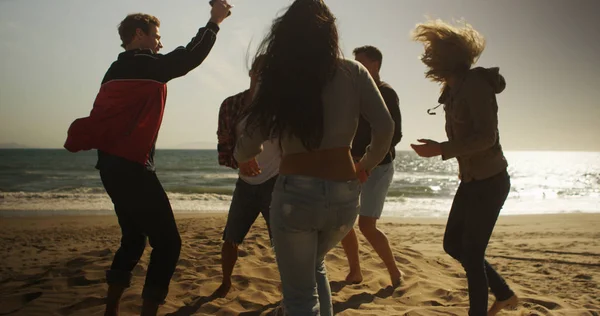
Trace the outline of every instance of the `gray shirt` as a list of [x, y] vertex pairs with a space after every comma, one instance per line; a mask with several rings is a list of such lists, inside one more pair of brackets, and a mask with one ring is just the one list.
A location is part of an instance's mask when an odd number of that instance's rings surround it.
[[[323, 108], [324, 127], [323, 136], [319, 150], [346, 147], [350, 148], [361, 115], [371, 125], [371, 140], [361, 161], [362, 166], [369, 170], [378, 165], [385, 156], [389, 150], [394, 130], [394, 123], [382, 97], [374, 81], [365, 67], [356, 61], [343, 59], [333, 78], [326, 86], [323, 93]], [[242, 162], [250, 160], [262, 151], [262, 143], [270, 137], [260, 132], [260, 127], [252, 130], [245, 130], [236, 142], [234, 156], [236, 160]], [[307, 152], [300, 139], [283, 133], [281, 140], [283, 156], [291, 154]]]

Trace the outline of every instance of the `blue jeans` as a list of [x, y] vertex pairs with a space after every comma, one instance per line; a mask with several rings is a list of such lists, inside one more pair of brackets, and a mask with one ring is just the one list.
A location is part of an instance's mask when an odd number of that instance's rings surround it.
[[325, 255], [340, 242], [354, 224], [360, 208], [360, 185], [358, 181], [338, 182], [303, 176], [287, 175], [280, 175], [275, 185], [272, 198], [270, 219], [277, 262], [282, 283], [283, 301], [287, 314], [291, 316], [300, 315], [333, 315], [330, 289], [324, 262]]

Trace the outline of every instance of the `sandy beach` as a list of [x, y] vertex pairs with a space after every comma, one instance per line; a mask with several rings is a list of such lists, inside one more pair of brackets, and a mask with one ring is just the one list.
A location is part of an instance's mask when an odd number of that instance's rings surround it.
[[[36, 217], [2, 218], [0, 224], [0, 315], [102, 315], [106, 288], [104, 271], [108, 268], [119, 243], [120, 233], [115, 216]], [[507, 280], [522, 300], [517, 311], [504, 311], [499, 315], [600, 315], [600, 214], [571, 214], [567, 215], [537, 215], [501, 216], [487, 251], [489, 260]], [[363, 237], [359, 234], [361, 262], [365, 279], [362, 284], [353, 285], [342, 283], [347, 271], [346, 259], [340, 245], [326, 257], [336, 315], [466, 315], [468, 306], [467, 283], [461, 266], [443, 252], [441, 244], [445, 223], [443, 219], [413, 219], [385, 218], [380, 226], [387, 234], [399, 265], [405, 274], [404, 282], [399, 288], [393, 289], [383, 264]], [[259, 219], [240, 248], [239, 260], [234, 272], [232, 289], [225, 298], [213, 299], [208, 297], [221, 282], [220, 256], [221, 236], [226, 214], [177, 215], [183, 243], [179, 264], [172, 281], [167, 301], [160, 311], [161, 315], [269, 315], [280, 302], [279, 277], [264, 222]], [[140, 311], [142, 286], [150, 252], [149, 245], [140, 263], [135, 269], [133, 286], [125, 293], [121, 307], [121, 315], [134, 315]]]

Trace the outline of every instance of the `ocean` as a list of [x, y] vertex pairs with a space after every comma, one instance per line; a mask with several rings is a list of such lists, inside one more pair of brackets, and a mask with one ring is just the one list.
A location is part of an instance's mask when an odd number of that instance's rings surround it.
[[[0, 216], [69, 215], [113, 214], [112, 204], [103, 188], [97, 171], [94, 167], [96, 160], [96, 152], [92, 151], [73, 154], [61, 149], [0, 149]], [[600, 212], [600, 152], [520, 152], [506, 152], [512, 184], [510, 193], [501, 215]], [[237, 176], [236, 171], [218, 165], [216, 150], [157, 150], [156, 156], [157, 174], [167, 192], [175, 213], [194, 213], [227, 212]], [[456, 160], [443, 161], [439, 158], [424, 159], [409, 151], [399, 151], [394, 163], [396, 172], [388, 194], [383, 216], [394, 217], [446, 217], [459, 182]]]

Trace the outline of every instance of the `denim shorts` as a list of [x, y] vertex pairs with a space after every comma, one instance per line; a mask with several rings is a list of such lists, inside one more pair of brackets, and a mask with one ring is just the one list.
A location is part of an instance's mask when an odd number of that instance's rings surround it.
[[385, 200], [394, 175], [394, 171], [393, 162], [377, 166], [372, 170], [370, 175], [367, 180], [363, 185], [360, 199], [361, 205], [360, 214], [361, 216], [370, 217], [378, 219], [380, 218], [383, 210]]
[[239, 178], [236, 183], [236, 187], [234, 191], [227, 219], [226, 227], [223, 232], [223, 240], [236, 244], [241, 244], [245, 238], [251, 227], [260, 213], [265, 220], [270, 238], [271, 236], [269, 214], [272, 192], [278, 176], [275, 176], [263, 183], [254, 185], [250, 184]]

